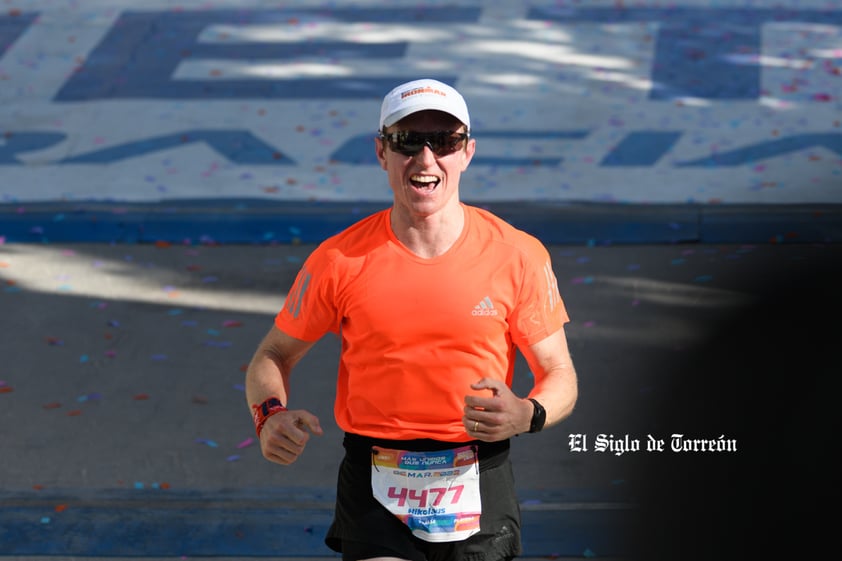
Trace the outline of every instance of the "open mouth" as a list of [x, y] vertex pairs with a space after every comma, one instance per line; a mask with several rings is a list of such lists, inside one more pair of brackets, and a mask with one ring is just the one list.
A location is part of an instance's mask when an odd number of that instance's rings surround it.
[[428, 192], [433, 191], [438, 185], [440, 181], [438, 177], [430, 175], [414, 175], [410, 177], [410, 182], [416, 190]]

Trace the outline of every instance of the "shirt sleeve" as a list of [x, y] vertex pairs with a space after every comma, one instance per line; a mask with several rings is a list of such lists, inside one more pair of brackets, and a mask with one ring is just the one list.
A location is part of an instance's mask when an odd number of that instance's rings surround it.
[[530, 238], [523, 256], [523, 268], [522, 281], [516, 306], [511, 319], [512, 339], [518, 345], [530, 345], [540, 341], [564, 326], [569, 320], [565, 305], [560, 295], [556, 276], [553, 270], [550, 255], [544, 246], [536, 238]]
[[336, 293], [334, 267], [327, 251], [317, 248], [308, 258], [298, 273], [281, 309], [275, 319], [275, 326], [291, 336], [308, 341], [316, 341], [328, 332], [339, 332], [341, 320], [335, 297]]

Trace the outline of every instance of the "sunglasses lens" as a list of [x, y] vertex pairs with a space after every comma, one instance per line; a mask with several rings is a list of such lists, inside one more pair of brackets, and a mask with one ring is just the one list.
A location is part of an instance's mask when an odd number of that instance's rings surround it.
[[425, 146], [429, 146], [436, 156], [445, 156], [459, 150], [462, 142], [468, 137], [466, 133], [454, 133], [450, 131], [440, 131], [429, 133], [422, 133], [410, 131], [399, 131], [385, 136], [393, 150], [407, 156], [413, 156], [422, 151]]
[[413, 156], [422, 150], [426, 144], [426, 140], [420, 134], [408, 133], [397, 133], [393, 138], [392, 146], [396, 151], [408, 156]]

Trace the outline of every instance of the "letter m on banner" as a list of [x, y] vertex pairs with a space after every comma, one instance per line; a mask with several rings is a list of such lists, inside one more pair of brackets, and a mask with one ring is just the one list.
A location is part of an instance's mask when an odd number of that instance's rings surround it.
[[[221, 61], [246, 65], [257, 61], [281, 65], [316, 59], [347, 60], [400, 60], [405, 56], [409, 43], [403, 40], [372, 43], [331, 40], [295, 40], [273, 41], [255, 38], [244, 32], [243, 38], [218, 41], [206, 35], [215, 26], [247, 30], [249, 26], [267, 26], [284, 30], [315, 22], [334, 22], [338, 24], [360, 22], [474, 23], [479, 19], [480, 7], [449, 7], [445, 8], [400, 8], [303, 10], [235, 10], [124, 12], [81, 67], [56, 94], [54, 101], [61, 102], [119, 98], [198, 99], [230, 99], [247, 98], [280, 99], [377, 99], [396, 84], [393, 75], [367, 76], [316, 77], [296, 76], [294, 80], [237, 75], [177, 76], [182, 64]], [[455, 81], [457, 76], [440, 76], [442, 80]]]

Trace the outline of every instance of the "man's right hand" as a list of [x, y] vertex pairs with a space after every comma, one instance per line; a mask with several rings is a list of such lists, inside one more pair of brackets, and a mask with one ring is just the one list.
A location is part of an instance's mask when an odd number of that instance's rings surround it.
[[284, 465], [288, 465], [294, 462], [302, 453], [311, 435], [321, 436], [324, 434], [317, 417], [306, 410], [287, 410], [275, 414], [267, 419], [260, 433], [260, 442], [262, 454], [267, 460]]

